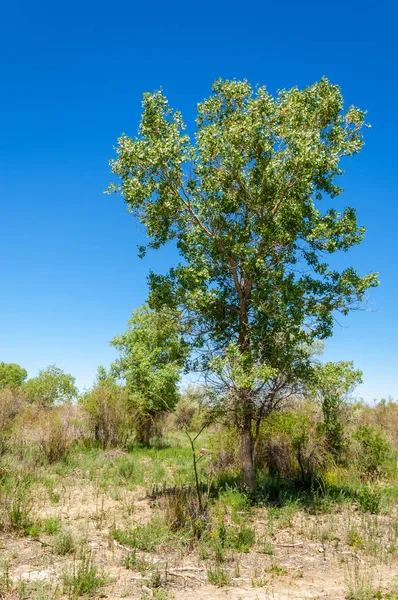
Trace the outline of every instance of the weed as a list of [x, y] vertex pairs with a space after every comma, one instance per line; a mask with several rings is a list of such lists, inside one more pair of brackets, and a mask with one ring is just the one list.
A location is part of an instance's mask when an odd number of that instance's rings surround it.
[[284, 568], [280, 566], [277, 562], [273, 562], [271, 566], [268, 570], [269, 573], [274, 575], [281, 576], [285, 575], [288, 573], [287, 569]]
[[271, 556], [272, 556], [275, 554], [275, 550], [274, 546], [271, 541], [265, 540], [262, 544], [260, 551], [264, 554]]
[[54, 553], [62, 556], [74, 553], [75, 551], [75, 543], [72, 535], [69, 531], [65, 530], [60, 530], [54, 537], [52, 543], [52, 548]]
[[234, 538], [233, 537], [232, 544], [233, 548], [240, 552], [249, 552], [251, 547], [255, 542], [255, 530], [247, 527], [244, 527], [239, 530]]
[[163, 523], [158, 520], [154, 519], [146, 525], [140, 526], [132, 530], [127, 530], [113, 529], [112, 534], [113, 538], [120, 543], [129, 547], [148, 552], [155, 550], [157, 546], [158, 546], [167, 539], [169, 532], [168, 528]]
[[108, 581], [104, 573], [99, 573], [96, 566], [93, 561], [92, 555], [88, 552], [77, 565], [75, 561], [70, 571], [63, 573], [63, 591], [67, 596], [69, 600], [75, 600], [82, 596], [91, 596]]
[[6, 593], [10, 591], [11, 587], [10, 566], [9, 561], [3, 561], [0, 565], [0, 598], [2, 598]]
[[231, 576], [229, 572], [217, 565], [213, 568], [207, 568], [207, 577], [209, 582], [214, 585], [220, 587], [226, 586], [230, 585], [231, 581]]
[[380, 592], [374, 588], [373, 583], [372, 572], [361, 568], [358, 562], [356, 560], [350, 568], [349, 566], [346, 576], [346, 587], [347, 591], [346, 596], [347, 600], [373, 600], [378, 597], [380, 597]]
[[364, 512], [368, 512], [372, 514], [377, 514], [380, 512], [381, 502], [381, 494], [379, 489], [373, 488], [369, 486], [363, 486], [360, 490], [357, 497], [358, 504], [360, 509]]
[[61, 528], [61, 521], [58, 519], [53, 518], [49, 518], [44, 520], [42, 527], [43, 532], [49, 535], [53, 535], [59, 532]]
[[354, 548], [355, 549], [360, 549], [364, 547], [364, 541], [362, 537], [359, 533], [356, 528], [350, 528], [347, 532], [346, 540], [348, 545]]
[[140, 573], [145, 573], [148, 569], [150, 565], [144, 558], [138, 556], [136, 549], [126, 553], [122, 559], [122, 563], [125, 568], [142, 572]]

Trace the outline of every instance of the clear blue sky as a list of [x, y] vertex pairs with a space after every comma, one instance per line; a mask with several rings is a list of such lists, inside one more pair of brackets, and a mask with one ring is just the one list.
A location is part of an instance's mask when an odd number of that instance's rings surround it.
[[347, 172], [342, 181], [345, 191], [337, 206], [354, 205], [368, 230], [365, 242], [349, 254], [350, 262], [362, 271], [380, 271], [381, 286], [370, 294], [374, 312], [358, 312], [341, 321], [327, 347], [326, 358], [352, 360], [364, 371], [365, 384], [358, 392], [368, 400], [390, 395], [398, 398], [397, 241], [397, 47], [396, 43], [397, 11], [393, 2], [338, 1], [334, 2], [196, 2], [79, 2], [15, 1], [1, 4], [0, 15], [1, 76], [0, 81], [0, 361], [18, 362], [33, 376], [38, 368], [54, 363], [76, 376], [79, 387], [91, 385], [98, 364], [108, 365], [115, 356], [108, 340], [123, 330], [132, 310], [145, 300], [148, 269], [165, 270], [176, 258], [168, 248], [141, 261], [136, 255], [136, 245], [143, 242], [143, 233], [126, 211], [121, 197], [103, 195], [110, 178], [107, 162], [113, 155], [113, 146], [122, 131], [134, 136], [139, 122], [141, 93], [163, 87], [172, 106], [180, 108], [192, 129], [196, 103], [209, 94], [211, 83], [216, 78], [247, 78], [253, 83], [265, 84], [274, 93], [278, 88], [310, 84], [324, 75], [341, 86], [346, 100], [368, 110], [372, 128], [367, 132], [365, 150], [346, 163]]

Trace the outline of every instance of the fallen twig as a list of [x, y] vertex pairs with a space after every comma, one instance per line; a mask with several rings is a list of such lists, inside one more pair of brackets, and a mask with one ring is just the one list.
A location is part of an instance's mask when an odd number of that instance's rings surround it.
[[290, 548], [303, 546], [303, 542], [296, 542], [298, 543], [284, 544], [276, 544], [277, 548], [278, 547]]

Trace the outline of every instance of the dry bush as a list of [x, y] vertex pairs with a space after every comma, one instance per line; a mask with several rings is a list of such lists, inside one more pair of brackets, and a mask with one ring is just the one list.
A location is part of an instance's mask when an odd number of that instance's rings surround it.
[[0, 391], [0, 453], [5, 451], [9, 443], [10, 439], [11, 431], [17, 417], [23, 406], [23, 397], [19, 390], [13, 390], [5, 388]]
[[90, 437], [101, 445], [102, 448], [124, 446], [131, 435], [133, 423], [133, 417], [127, 389], [118, 385], [111, 381], [106, 380], [99, 383], [81, 399], [81, 405], [86, 415]]
[[256, 446], [256, 463], [259, 468], [266, 468], [271, 476], [300, 479], [304, 483], [309, 483], [322, 475], [331, 458], [327, 451], [327, 445], [325, 437], [320, 426], [321, 422], [319, 411], [312, 404], [299, 404], [295, 409], [277, 413], [273, 413], [265, 420], [260, 429], [260, 433]]
[[382, 401], [375, 406], [362, 406], [358, 407], [359, 416], [358, 421], [360, 425], [368, 425], [385, 436], [388, 440], [391, 446], [395, 452], [398, 452], [398, 403], [391, 401], [390, 402]]
[[260, 467], [267, 467], [270, 476], [274, 477], [281, 476], [290, 478], [294, 478], [297, 468], [296, 461], [290, 440], [286, 434], [275, 434], [267, 439], [260, 439], [257, 447], [256, 458], [256, 464]]
[[210, 439], [211, 461], [211, 465], [215, 473], [218, 473], [232, 469], [240, 469], [239, 444], [239, 438], [236, 429], [223, 427], [213, 433]]
[[20, 417], [18, 427], [15, 432], [14, 445], [23, 451], [28, 449], [33, 450], [37, 460], [52, 463], [59, 461], [67, 456], [74, 442], [81, 441], [84, 427], [83, 414], [81, 408], [69, 403], [60, 406], [51, 408], [39, 407], [26, 407]]

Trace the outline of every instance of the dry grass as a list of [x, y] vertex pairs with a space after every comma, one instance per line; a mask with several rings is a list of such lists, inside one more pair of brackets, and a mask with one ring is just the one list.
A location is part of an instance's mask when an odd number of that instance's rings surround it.
[[[306, 505], [302, 497], [296, 499], [281, 495], [275, 500], [269, 499], [253, 508], [243, 493], [229, 487], [210, 501], [206, 516], [195, 512], [195, 497], [170, 485], [177, 481], [190, 491], [191, 471], [189, 450], [178, 436], [170, 445], [146, 450], [136, 448], [133, 452], [92, 450], [75, 447], [66, 458], [53, 464], [38, 464], [26, 455], [23, 463], [10, 455], [3, 456], [0, 549], [1, 556], [0, 597], [44, 599], [78, 598], [78, 594], [95, 597], [142, 599], [146, 597], [207, 600], [224, 597], [227, 589], [230, 599], [270, 598], [277, 600], [316, 598], [367, 600], [373, 598], [394, 598], [394, 574], [398, 567], [398, 512], [393, 499], [377, 515], [364, 512], [354, 497], [344, 503], [321, 497]], [[13, 495], [15, 481], [19, 481], [19, 495]], [[162, 493], [152, 492], [155, 483]]]

